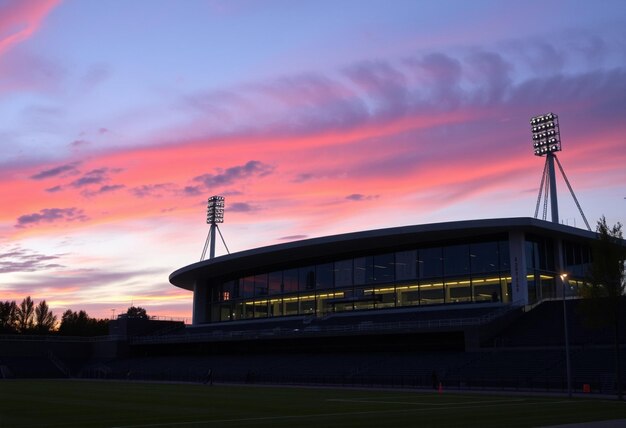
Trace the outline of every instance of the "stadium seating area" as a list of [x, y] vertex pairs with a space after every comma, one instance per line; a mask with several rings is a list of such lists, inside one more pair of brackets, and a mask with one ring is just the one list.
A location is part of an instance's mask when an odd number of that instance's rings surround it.
[[[519, 309], [498, 305], [440, 310], [430, 307], [428, 311], [391, 311], [385, 314], [356, 313], [319, 319], [296, 318], [288, 320], [257, 322], [234, 322], [211, 326], [164, 330], [161, 336], [150, 335], [147, 342], [140, 337], [106, 347], [104, 341], [75, 343], [71, 352], [41, 352], [51, 340], [42, 341], [40, 348], [32, 339], [23, 343], [24, 354], [20, 356], [20, 341], [11, 342], [11, 352], [0, 352], [0, 377], [66, 377], [207, 382], [209, 371], [213, 382], [305, 384], [438, 388], [440, 381], [443, 388], [489, 388], [563, 391], [566, 387], [566, 377], [563, 326], [563, 302], [546, 301], [524, 313]], [[567, 302], [572, 377], [574, 389], [580, 392], [587, 383], [593, 392], [611, 392], [615, 389], [613, 334], [611, 328], [588, 329], [582, 321], [576, 299]], [[473, 329], [486, 329], [495, 324], [501, 326], [494, 334], [484, 334], [483, 346], [477, 349], [453, 350], [421, 345], [420, 340], [442, 344], [468, 325]], [[285, 338], [260, 334], [274, 331], [308, 331], [316, 334]], [[187, 347], [175, 338], [187, 340], [191, 337], [200, 338], [199, 342]], [[409, 334], [400, 327], [407, 325], [415, 330]], [[621, 355], [622, 364], [626, 368], [626, 350]], [[355, 326], [363, 326], [360, 332], [349, 331]], [[226, 333], [229, 337], [228, 341], [218, 339]], [[379, 326], [390, 326], [390, 330], [381, 330]], [[227, 347], [227, 343], [236, 343], [238, 347]], [[80, 351], [83, 357], [71, 359]], [[622, 343], [626, 343], [626, 335], [622, 334]], [[256, 337], [245, 333], [255, 331]], [[513, 318], [508, 315], [518, 310]]]

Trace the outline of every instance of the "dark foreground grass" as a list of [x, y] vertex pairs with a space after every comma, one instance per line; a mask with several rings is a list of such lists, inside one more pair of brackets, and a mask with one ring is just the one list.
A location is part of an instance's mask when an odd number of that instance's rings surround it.
[[508, 396], [504, 395], [444, 394], [404, 391], [238, 386], [146, 383], [102, 381], [6, 380], [0, 382], [0, 427], [182, 427], [394, 427], [532, 427], [612, 419], [626, 419], [626, 403], [609, 400]]

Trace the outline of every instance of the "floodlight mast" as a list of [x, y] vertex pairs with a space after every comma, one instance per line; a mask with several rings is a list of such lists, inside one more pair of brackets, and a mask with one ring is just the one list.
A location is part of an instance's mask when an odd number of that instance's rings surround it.
[[561, 144], [560, 129], [557, 115], [552, 113], [537, 116], [530, 118], [534, 152], [536, 156], [546, 156], [546, 161], [539, 191], [535, 214], [535, 218], [537, 218], [540, 204], [545, 183], [545, 197], [543, 211], [543, 219], [546, 220], [547, 209], [548, 193], [550, 193], [550, 201], [552, 222], [559, 223], [555, 165], [556, 162], [588, 230], [592, 230], [591, 229], [567, 177], [555, 153], [561, 150]]
[[546, 179], [549, 186], [551, 213], [552, 222], [559, 223], [558, 204], [555, 168], [554, 164], [556, 152], [561, 150], [560, 133], [558, 122], [558, 116], [552, 112], [547, 114], [536, 116], [530, 119], [532, 131], [534, 154], [537, 156], [546, 156], [547, 172], [544, 166], [544, 174], [548, 175], [541, 180]]
[[227, 251], [229, 253], [228, 249], [217, 223], [224, 223], [224, 216], [225, 198], [222, 196], [213, 196], [208, 199], [207, 208], [207, 222], [210, 226], [210, 228], [201, 257], [201, 261], [205, 259], [207, 247], [209, 247], [209, 259], [213, 259], [215, 256], [215, 248], [216, 232], [218, 232]]

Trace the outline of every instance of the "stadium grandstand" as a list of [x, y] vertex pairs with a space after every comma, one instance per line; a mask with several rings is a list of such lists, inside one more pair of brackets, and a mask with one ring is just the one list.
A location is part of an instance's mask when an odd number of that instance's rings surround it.
[[[220, 382], [431, 388], [440, 384], [445, 388], [490, 388], [564, 392], [568, 386], [565, 359], [564, 318], [568, 327], [572, 386], [575, 392], [612, 393], [615, 389], [613, 333], [610, 328], [591, 329], [582, 321], [577, 290], [591, 261], [591, 246], [597, 234], [539, 219], [511, 218], [421, 225], [360, 232], [282, 244], [209, 259], [178, 269], [169, 278], [174, 285], [194, 291], [193, 324], [121, 317], [110, 323], [110, 336], [93, 338], [5, 336], [0, 339], [0, 377], [65, 377], [206, 382], [209, 372], [211, 381]], [[619, 343], [626, 344], [626, 334], [622, 332]], [[626, 312], [626, 302], [622, 301], [622, 318]]]
[[[580, 290], [588, 278], [598, 234], [591, 230], [556, 154], [561, 150], [557, 115], [551, 113], [531, 118], [534, 154], [546, 159], [534, 218], [503, 218], [416, 225], [358, 232], [278, 244], [215, 257], [215, 241], [224, 217], [224, 196], [213, 196], [208, 200], [207, 222], [211, 226], [201, 259], [209, 249], [209, 258], [174, 271], [169, 278], [173, 285], [193, 292], [193, 324], [122, 316], [110, 322], [108, 336], [93, 338], [12, 335], [0, 337], [0, 377], [69, 377], [144, 380], [405, 387], [416, 388], [489, 388], [600, 393], [621, 392], [625, 371], [616, 376], [615, 361], [626, 367], [626, 352], [618, 352], [626, 343], [626, 329], [614, 329], [609, 325], [591, 327], [581, 304]], [[559, 224], [554, 165], [558, 166], [589, 230]], [[626, 297], [617, 298], [617, 326], [626, 324]], [[553, 221], [545, 221], [549, 197]], [[543, 194], [543, 219], [537, 219]], [[626, 240], [615, 241], [626, 248]]]
[[352, 233], [288, 243], [246, 251], [199, 262], [179, 269], [169, 277], [174, 285], [194, 292], [193, 324], [273, 319], [294, 316], [320, 318], [369, 311], [371, 315], [401, 309], [415, 313], [433, 306], [443, 309], [453, 306], [495, 308], [534, 304], [544, 299], [575, 296], [590, 261], [590, 243], [597, 238], [595, 233], [531, 218], [480, 220], [421, 225]]

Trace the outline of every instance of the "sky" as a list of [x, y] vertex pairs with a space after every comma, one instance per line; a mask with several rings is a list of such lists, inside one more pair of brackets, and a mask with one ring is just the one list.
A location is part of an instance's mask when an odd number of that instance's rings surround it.
[[[591, 225], [604, 214], [610, 224], [626, 221], [626, 1], [385, 0], [256, 0], [132, 0], [0, 0], [0, 300], [45, 299], [58, 317], [66, 310], [86, 310], [91, 317], [109, 318], [134, 305], [146, 308], [149, 315], [191, 319], [192, 293], [169, 284], [170, 272], [200, 260], [208, 230], [205, 201], [212, 195], [226, 196], [225, 223], [219, 227], [231, 252], [319, 236], [397, 226], [473, 219], [534, 216], [544, 159], [533, 155], [529, 118], [551, 111], [559, 115], [563, 151], [557, 155]], [[558, 178], [560, 221], [579, 228], [586, 227], [563, 180]], [[227, 253], [218, 240], [217, 256]]]

